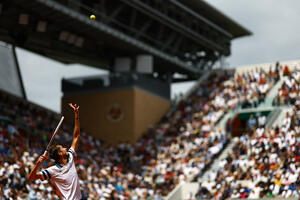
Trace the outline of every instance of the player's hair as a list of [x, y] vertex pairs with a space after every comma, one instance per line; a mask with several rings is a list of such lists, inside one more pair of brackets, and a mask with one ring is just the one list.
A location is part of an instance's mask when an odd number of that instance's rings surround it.
[[50, 146], [48, 152], [49, 152], [49, 156], [50, 158], [56, 160], [54, 161], [58, 162], [60, 158], [59, 156], [59, 152], [60, 150], [57, 144], [54, 144]]

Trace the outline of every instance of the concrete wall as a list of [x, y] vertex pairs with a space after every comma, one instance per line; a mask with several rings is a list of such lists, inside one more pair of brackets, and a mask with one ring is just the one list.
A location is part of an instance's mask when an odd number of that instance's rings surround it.
[[163, 115], [167, 113], [170, 108], [170, 101], [147, 92], [145, 90], [135, 89], [134, 90], [134, 126], [135, 140], [139, 138], [143, 132], [144, 133], [148, 129], [149, 125], [153, 125], [157, 124]]
[[115, 90], [98, 93], [90, 93], [78, 95], [66, 96], [62, 97], [62, 113], [66, 118], [66, 120], [72, 122], [74, 119], [72, 111], [67, 105], [70, 102], [75, 103], [80, 105], [80, 118], [81, 126], [85, 131], [99, 139], [103, 140], [111, 144], [116, 144], [120, 142], [128, 142], [133, 143], [148, 129], [149, 125], [155, 125], [168, 110], [170, 106], [170, 102], [167, 100], [147, 92], [147, 91], [136, 88], [127, 88], [129, 89]]

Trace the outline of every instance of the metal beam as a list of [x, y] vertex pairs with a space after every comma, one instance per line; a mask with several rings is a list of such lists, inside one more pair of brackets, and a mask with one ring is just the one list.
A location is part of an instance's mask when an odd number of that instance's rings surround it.
[[136, 33], [135, 38], [139, 38], [142, 33], [143, 33], [152, 25], [153, 21], [154, 20], [149, 20], [149, 21], [145, 23], [143, 27], [141, 28], [139, 32]]
[[113, 19], [123, 10], [124, 6], [124, 4], [119, 5], [116, 9], [115, 9], [111, 15], [109, 15], [107, 20], [105, 21], [108, 23]]
[[[164, 24], [174, 30], [182, 34], [198, 43], [203, 45], [203, 43], [209, 47], [209, 48], [214, 50], [217, 49], [217, 50], [227, 52], [225, 51], [228, 51], [218, 44], [210, 40], [190, 29], [190, 28], [183, 25], [174, 20], [162, 13], [156, 10], [142, 2], [138, 0], [120, 0], [123, 2], [141, 11], [151, 17]], [[202, 40], [202, 43], [198, 42]]]
[[164, 34], [164, 30], [165, 30], [164, 26], [162, 24], [158, 24], [160, 25], [159, 28], [158, 35], [158, 39], [161, 40]]
[[130, 19], [130, 26], [133, 27], [134, 27], [136, 21], [137, 11], [134, 9], [132, 9], [132, 13]]
[[178, 51], [180, 46], [181, 45], [183, 41], [183, 37], [180, 37], [175, 44], [173, 49], [172, 52], [173, 53], [175, 53], [175, 51]]
[[137, 40], [132, 37], [125, 34], [99, 21], [91, 21], [88, 17], [69, 8], [56, 2], [53, 0], [35, 0], [35, 1], [40, 3], [53, 9], [71, 17], [71, 18], [75, 19], [92, 27], [93, 27], [99, 31], [103, 32], [109, 35], [125, 42], [136, 47], [141, 50], [149, 53], [161, 59], [165, 60], [178, 66], [184, 70], [195, 73], [198, 73], [198, 70], [192, 66], [188, 66], [185, 62], [176, 57], [170, 55], [143, 42]]
[[215, 24], [209, 20], [208, 20], [197, 13], [191, 9], [181, 3], [177, 0], [168, 0], [172, 3], [183, 10], [187, 12], [199, 20], [203, 22], [211, 27], [216, 30], [217, 30], [224, 35], [230, 38], [231, 40], [233, 37], [233, 35], [219, 26]]
[[174, 41], [176, 37], [176, 33], [172, 33], [170, 37], [169, 37], [165, 43], [165, 44], [162, 48], [162, 50], [164, 50]]

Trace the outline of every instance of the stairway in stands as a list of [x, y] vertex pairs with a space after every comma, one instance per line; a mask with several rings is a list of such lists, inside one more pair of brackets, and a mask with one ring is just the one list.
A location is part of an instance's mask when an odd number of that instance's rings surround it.
[[272, 103], [275, 97], [277, 96], [278, 92], [278, 91], [282, 85], [287, 79], [288, 77], [281, 76], [281, 78], [272, 88], [266, 97], [264, 102], [260, 104], [259, 104], [258, 108], [261, 108], [272, 107]]
[[198, 182], [202, 182], [207, 181], [209, 180], [210, 174], [216, 172], [217, 170], [220, 166], [220, 162], [225, 159], [230, 152], [231, 152], [233, 147], [235, 143], [237, 138], [232, 138], [227, 145], [220, 155], [215, 159], [209, 170], [208, 170], [203, 174], [201, 178], [198, 179]]

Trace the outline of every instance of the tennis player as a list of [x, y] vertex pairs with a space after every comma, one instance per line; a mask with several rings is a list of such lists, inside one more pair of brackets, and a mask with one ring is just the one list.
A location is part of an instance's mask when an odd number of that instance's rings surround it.
[[75, 166], [74, 159], [79, 141], [80, 137], [79, 109], [79, 106], [75, 104], [74, 105], [70, 103], [69, 106], [73, 109], [75, 116], [75, 123], [74, 128], [72, 146], [68, 149], [60, 145], [52, 145], [49, 149], [49, 157], [55, 160], [55, 165], [52, 166], [39, 172], [36, 171], [44, 161], [48, 159], [47, 155], [40, 156], [37, 162], [28, 176], [28, 179], [33, 180], [50, 180], [52, 185], [53, 185], [57, 195], [63, 200], [80, 200], [82, 196], [81, 196], [79, 180]]

